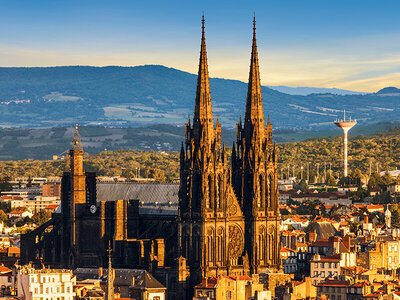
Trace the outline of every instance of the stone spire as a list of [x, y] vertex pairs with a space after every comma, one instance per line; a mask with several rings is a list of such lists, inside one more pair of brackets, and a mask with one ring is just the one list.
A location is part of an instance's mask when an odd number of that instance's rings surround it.
[[386, 226], [389, 230], [391, 227], [391, 213], [389, 209], [389, 207], [387, 204], [386, 209], [384, 213], [385, 218], [385, 222]]
[[74, 135], [72, 141], [72, 149], [83, 149], [81, 141], [81, 138], [78, 130], [78, 126], [76, 123], [75, 128], [75, 130]]
[[248, 87], [244, 128], [246, 133], [250, 133], [256, 139], [256, 134], [259, 139], [263, 140], [264, 136], [265, 126], [264, 113], [263, 109], [261, 87], [258, 56], [256, 37], [256, 24], [255, 17], [254, 15], [253, 24], [253, 34], [252, 49], [250, 67]]
[[107, 285], [106, 295], [105, 296], [105, 300], [114, 300], [114, 288], [113, 284], [114, 280], [114, 273], [112, 267], [112, 254], [111, 243], [109, 243], [109, 247], [107, 251], [109, 260], [108, 265]]
[[199, 66], [196, 95], [194, 116], [193, 123], [193, 127], [197, 133], [199, 138], [204, 138], [205, 141], [211, 142], [213, 139], [213, 133], [214, 125], [213, 120], [211, 99], [209, 79], [207, 57], [205, 37], [204, 14], [202, 20], [202, 33], [201, 46]]

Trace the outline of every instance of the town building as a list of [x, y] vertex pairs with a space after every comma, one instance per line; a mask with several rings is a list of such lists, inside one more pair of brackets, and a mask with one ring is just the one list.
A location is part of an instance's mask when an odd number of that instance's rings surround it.
[[76, 279], [71, 270], [55, 269], [38, 269], [28, 266], [24, 266], [19, 269], [18, 268], [17, 279], [18, 298], [28, 300], [48, 299], [57, 300], [55, 299], [73, 300], [75, 296], [74, 287]]
[[47, 183], [42, 185], [42, 196], [45, 197], [56, 197], [60, 198], [61, 196], [61, 184], [59, 183]]
[[231, 299], [260, 299], [271, 300], [271, 291], [264, 291], [263, 285], [254, 280], [248, 276], [220, 276], [216, 277], [204, 278], [201, 283], [194, 287], [194, 295], [193, 300], [208, 300]]
[[310, 261], [310, 272], [313, 284], [316, 285], [321, 282], [327, 279], [338, 279], [341, 272], [341, 267], [351, 267], [356, 265], [356, 257], [355, 253], [342, 253], [333, 255], [330, 256], [322, 257], [318, 254], [315, 255], [312, 261]]
[[324, 296], [328, 299], [343, 300], [347, 300], [347, 291], [350, 284], [346, 281], [332, 280], [325, 280], [327, 281], [320, 282], [317, 286], [317, 296], [320, 297], [319, 299]]

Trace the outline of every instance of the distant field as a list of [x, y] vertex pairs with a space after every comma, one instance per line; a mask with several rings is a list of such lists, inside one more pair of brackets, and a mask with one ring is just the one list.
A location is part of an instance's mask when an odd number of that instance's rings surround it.
[[[146, 127], [129, 127], [121, 128], [97, 126], [83, 126], [79, 128], [85, 151], [91, 154], [95, 154], [105, 150], [133, 149], [140, 150], [171, 151], [179, 151], [181, 144], [184, 140], [185, 130], [183, 126], [161, 125], [154, 125]], [[53, 155], [59, 155], [69, 149], [74, 130], [73, 126], [69, 127], [61, 127], [34, 129], [22, 129], [12, 128], [0, 130], [0, 160], [10, 160], [33, 159], [47, 160], [52, 159]], [[278, 143], [287, 143], [295, 142], [322, 137], [341, 136], [342, 132], [332, 124], [332, 131], [314, 131], [275, 130], [273, 133], [273, 139]], [[387, 130], [399, 125], [398, 123], [380, 123], [375, 125], [357, 126], [350, 131], [350, 135], [354, 137], [361, 135], [369, 135], [373, 134], [377, 131]], [[222, 139], [229, 148], [236, 139], [236, 130], [223, 128], [222, 131]]]

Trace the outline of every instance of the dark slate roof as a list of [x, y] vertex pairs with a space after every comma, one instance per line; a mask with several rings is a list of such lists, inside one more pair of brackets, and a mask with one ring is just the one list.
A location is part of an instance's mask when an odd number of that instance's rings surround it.
[[329, 239], [329, 237], [339, 235], [339, 233], [331, 223], [327, 222], [316, 222], [310, 229], [309, 227], [309, 231], [316, 230], [317, 238], [318, 239]]
[[[164, 285], [163, 285], [149, 273], [145, 270], [139, 269], [115, 269], [114, 285], [119, 286], [130, 286], [134, 288], [145, 289], [166, 289]], [[97, 268], [76, 268], [73, 273], [77, 276], [78, 279], [101, 279], [106, 281], [108, 271], [106, 268], [103, 272], [103, 277], [99, 278], [99, 272]]]
[[139, 214], [164, 215], [178, 215], [178, 210], [179, 200], [178, 198], [179, 184], [163, 183], [144, 183], [131, 182], [127, 183], [97, 183], [97, 201], [134, 200], [139, 200]]

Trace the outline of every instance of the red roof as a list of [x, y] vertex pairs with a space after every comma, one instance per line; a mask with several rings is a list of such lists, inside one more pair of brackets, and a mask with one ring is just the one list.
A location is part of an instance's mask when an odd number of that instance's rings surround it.
[[329, 240], [327, 239], [320, 239], [310, 244], [310, 246], [328, 247], [329, 245]]
[[0, 273], [2, 274], [11, 272], [12, 270], [2, 265], [0, 265]]
[[21, 214], [25, 212], [22, 210], [14, 210], [16, 211], [12, 211], [8, 214]]
[[[48, 205], [47, 204], [46, 209], [57, 209], [58, 205], [54, 204], [52, 205]], [[121, 297], [120, 299], [122, 299]]]
[[281, 248], [281, 252], [295, 252], [295, 250], [289, 248], [283, 247]]
[[371, 205], [367, 205], [367, 209], [384, 209], [384, 206], [379, 204], [369, 204]]
[[318, 260], [313, 260], [311, 261], [324, 262], [339, 262], [341, 257], [340, 254], [338, 255], [333, 255], [325, 257], [322, 257]]
[[328, 280], [323, 282], [322, 282], [317, 285], [320, 286], [328, 286], [343, 287], [347, 287], [349, 286], [349, 282], [345, 281], [333, 280]]
[[16, 247], [9, 247], [8, 246], [7, 251], [9, 254], [12, 253], [20, 253], [20, 248]]
[[356, 287], [354, 288], [362, 287], [366, 285], [370, 285], [370, 283], [366, 281], [362, 281], [364, 282], [358, 282], [351, 285], [351, 287]]

